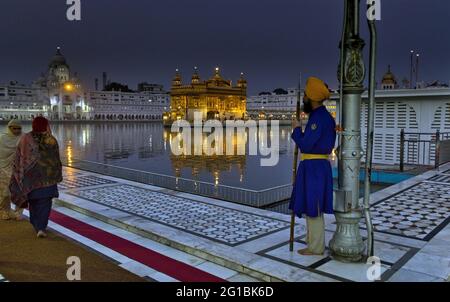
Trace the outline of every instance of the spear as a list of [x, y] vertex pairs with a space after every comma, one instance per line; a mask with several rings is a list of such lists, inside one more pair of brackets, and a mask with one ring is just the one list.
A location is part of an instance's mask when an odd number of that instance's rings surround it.
[[[289, 250], [292, 252], [294, 248], [294, 236], [295, 222], [296, 216], [294, 210], [292, 210], [291, 214], [290, 233]], [[296, 120], [299, 121], [301, 120], [301, 101], [300, 103], [301, 97], [301, 82], [302, 76], [300, 72], [300, 76], [298, 86], [298, 91], [296, 109]], [[298, 160], [299, 154], [299, 149], [297, 145], [295, 147], [294, 153], [292, 181], [294, 186], [296, 181], [297, 175]]]

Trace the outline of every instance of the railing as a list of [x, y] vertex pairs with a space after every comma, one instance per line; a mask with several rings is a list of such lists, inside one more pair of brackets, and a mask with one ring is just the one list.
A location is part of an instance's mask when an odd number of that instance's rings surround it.
[[400, 135], [400, 171], [404, 171], [404, 164], [417, 165], [434, 165], [436, 168], [445, 162], [450, 161], [446, 153], [442, 152], [449, 150], [450, 132], [441, 133], [438, 129], [435, 133], [424, 133], [406, 132], [402, 128]]
[[437, 142], [436, 149], [437, 158], [436, 160], [437, 164], [436, 167], [437, 167], [443, 164], [450, 162], [450, 133], [445, 133], [445, 135], [439, 138]]
[[65, 166], [128, 180], [184, 192], [215, 198], [259, 208], [290, 198], [292, 190], [292, 185], [284, 185], [262, 190], [252, 190], [223, 185], [217, 185], [210, 183], [183, 178], [142, 171], [138, 170], [83, 160], [72, 160], [62, 159]]

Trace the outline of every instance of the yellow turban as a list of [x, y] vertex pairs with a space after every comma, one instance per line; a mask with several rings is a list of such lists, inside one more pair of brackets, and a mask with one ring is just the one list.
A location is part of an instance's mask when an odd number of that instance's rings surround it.
[[326, 100], [330, 98], [330, 93], [328, 88], [323, 81], [319, 79], [314, 77], [310, 77], [307, 81], [305, 91], [306, 96], [313, 101], [319, 102], [322, 101]]

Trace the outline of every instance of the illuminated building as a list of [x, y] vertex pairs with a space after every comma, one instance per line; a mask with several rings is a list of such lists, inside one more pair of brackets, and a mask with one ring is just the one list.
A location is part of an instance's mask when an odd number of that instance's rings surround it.
[[145, 90], [140, 92], [103, 91], [94, 91], [86, 93], [86, 98], [92, 110], [91, 118], [95, 120], [161, 120], [164, 112], [169, 107], [169, 95], [165, 92], [161, 90], [153, 91], [149, 90]]
[[[254, 96], [250, 96], [247, 101], [247, 110], [250, 117], [254, 119], [290, 120], [295, 117], [297, 100], [298, 100], [298, 88], [290, 88], [285, 91], [281, 89], [277, 89], [278, 91], [263, 93]], [[324, 103], [331, 114], [336, 118], [336, 103], [333, 99]], [[300, 97], [301, 102], [303, 102], [303, 91]]]
[[392, 72], [391, 71], [391, 67], [389, 64], [388, 69], [388, 70], [386, 73], [383, 77], [381, 84], [381, 89], [383, 90], [387, 90], [398, 89], [399, 87], [396, 78]]
[[48, 101], [48, 97], [45, 91], [38, 87], [32, 87], [20, 84], [14, 80], [6, 85], [0, 85], [0, 120], [9, 120], [15, 118], [22, 120], [30, 120], [37, 116], [45, 116], [47, 112], [47, 108], [43, 105]]
[[70, 67], [59, 46], [55, 54], [50, 61], [47, 71], [40, 76], [31, 86], [20, 84], [15, 81], [0, 86], [0, 120], [9, 120], [13, 118], [24, 120], [30, 120], [37, 116], [44, 116], [53, 120], [161, 120], [164, 112], [169, 108], [169, 94], [163, 90], [163, 85], [144, 83], [139, 83], [137, 92], [105, 91], [88, 91], [82, 87], [81, 82], [76, 73], [71, 75]]
[[60, 48], [58, 47], [56, 52], [49, 64], [46, 74], [40, 77], [34, 84], [46, 90], [49, 98], [48, 111], [48, 115], [51, 119], [58, 120], [73, 120], [90, 119], [90, 109], [84, 97], [84, 91], [76, 73], [72, 76], [70, 71], [70, 67], [62, 53]]
[[201, 82], [199, 73], [196, 68], [189, 85], [183, 85], [181, 76], [178, 70], [173, 80], [170, 94], [171, 98], [170, 110], [165, 115], [164, 119], [167, 126], [175, 120], [182, 119], [193, 121], [195, 112], [201, 113], [202, 120], [216, 119], [220, 120], [241, 119], [246, 119], [246, 100], [247, 82], [242, 75], [234, 87], [231, 81], [223, 79], [219, 72], [219, 68], [216, 68], [213, 78]]

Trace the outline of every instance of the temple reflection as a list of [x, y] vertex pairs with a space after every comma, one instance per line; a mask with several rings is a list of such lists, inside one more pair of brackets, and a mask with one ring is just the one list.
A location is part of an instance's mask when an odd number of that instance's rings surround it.
[[[174, 176], [178, 177], [182, 177], [182, 172], [185, 168], [191, 171], [192, 180], [200, 180], [200, 174], [205, 172], [213, 176], [215, 186], [221, 184], [221, 172], [231, 172], [234, 167], [237, 171], [242, 182], [246, 168], [246, 152], [248, 133], [246, 132], [241, 134], [235, 133], [229, 138], [224, 134], [222, 137], [222, 142], [220, 142], [220, 136], [216, 135], [210, 145], [207, 138], [209, 134], [203, 133], [199, 144], [196, 144], [192, 138], [190, 145], [181, 143], [178, 147], [184, 152], [180, 155], [174, 155], [171, 151], [170, 159]], [[165, 143], [169, 144], [170, 140], [173, 140], [177, 134], [171, 133], [169, 129], [165, 129], [164, 133]], [[212, 155], [209, 155], [204, 151], [207, 146], [214, 150]], [[227, 150], [227, 144], [230, 144], [232, 150]], [[172, 145], [172, 149], [178, 146]], [[217, 152], [221, 149], [224, 152]], [[218, 148], [220, 145], [224, 148]]]
[[[193, 138], [190, 145], [182, 146], [190, 151], [192, 155], [173, 156], [171, 142], [177, 134], [171, 133], [170, 128], [166, 128], [160, 123], [59, 123], [51, 126], [54, 134], [58, 138], [62, 156], [69, 161], [83, 160], [101, 163], [159, 174], [189, 179], [200, 182], [252, 189], [261, 189], [290, 183], [294, 145], [290, 138], [291, 130], [289, 126], [280, 127], [279, 131], [269, 128], [264, 131], [257, 129], [247, 129], [241, 137], [237, 132], [229, 138], [233, 152], [227, 152], [227, 147], [226, 128], [221, 143], [211, 144], [212, 148], [224, 145], [224, 154], [206, 155], [203, 151], [204, 146], [210, 142], [206, 139], [209, 134], [201, 134], [201, 142], [196, 144]], [[260, 152], [255, 156], [249, 156], [249, 146], [257, 146], [258, 151], [263, 147], [272, 146], [273, 139], [279, 139], [279, 147], [280, 161], [276, 167], [261, 167], [260, 162], [264, 157]], [[271, 174], [271, 178], [266, 177]]]

